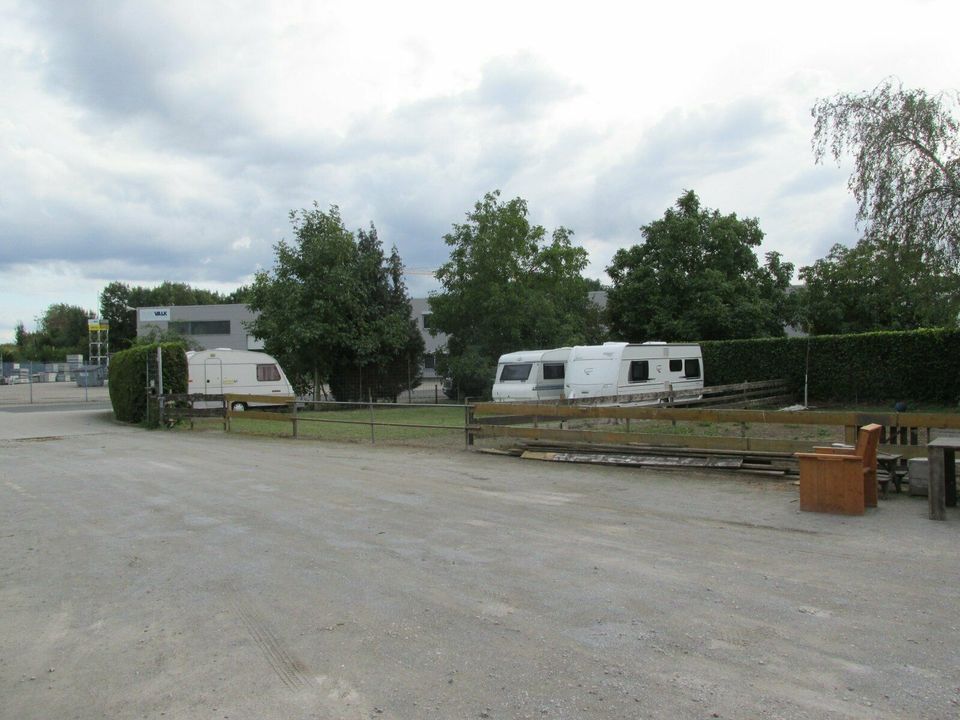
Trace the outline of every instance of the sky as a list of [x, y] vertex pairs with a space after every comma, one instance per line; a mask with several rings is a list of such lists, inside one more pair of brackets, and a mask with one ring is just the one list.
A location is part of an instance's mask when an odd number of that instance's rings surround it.
[[589, 275], [608, 282], [605, 270], [616, 250], [641, 242], [640, 226], [657, 219], [689, 188], [707, 207], [758, 219], [766, 237], [759, 253], [776, 250], [799, 268], [823, 257], [834, 243], [853, 244], [859, 236], [852, 197], [846, 187], [850, 167], [814, 163], [810, 109], [818, 98], [871, 89], [888, 77], [931, 92], [958, 88], [960, 3], [953, 0], [761, 2], [482, 2], [225, 2], [207, 1], [61, 2], [0, 0], [0, 342], [11, 342], [18, 321], [31, 330], [50, 304], [65, 303], [96, 310], [102, 288], [114, 280], [148, 287], [168, 280], [228, 292], [273, 265], [275, 243], [291, 239], [290, 210], [337, 205], [351, 230], [374, 223], [386, 248], [396, 245], [407, 268], [410, 293], [420, 297], [439, 287], [429, 273], [449, 258], [443, 238], [488, 190], [527, 199], [531, 220], [551, 230], [565, 225], [590, 255]]

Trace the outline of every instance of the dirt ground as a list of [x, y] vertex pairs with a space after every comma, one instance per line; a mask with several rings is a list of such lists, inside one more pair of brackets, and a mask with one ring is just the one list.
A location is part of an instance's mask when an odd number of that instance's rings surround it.
[[798, 512], [794, 485], [739, 476], [539, 463], [448, 449], [392, 448], [128, 428], [115, 424], [107, 411], [0, 407], [0, 718], [960, 718], [960, 511], [950, 509], [946, 523], [927, 520], [925, 499], [894, 495], [864, 517], [847, 518]]

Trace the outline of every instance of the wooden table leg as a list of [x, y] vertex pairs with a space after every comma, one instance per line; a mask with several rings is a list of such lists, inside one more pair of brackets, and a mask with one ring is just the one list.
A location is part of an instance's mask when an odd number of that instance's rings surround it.
[[955, 450], [952, 448], [944, 448], [944, 482], [945, 486], [944, 491], [945, 501], [945, 505], [949, 507], [957, 507], [957, 501], [956, 477], [955, 454]]
[[929, 519], [934, 520], [946, 520], [945, 501], [945, 457], [946, 453], [943, 448], [928, 447], [928, 487]]

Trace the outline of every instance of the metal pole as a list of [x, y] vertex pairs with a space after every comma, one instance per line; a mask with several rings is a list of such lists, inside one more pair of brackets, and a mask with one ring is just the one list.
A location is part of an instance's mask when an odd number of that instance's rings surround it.
[[374, 414], [372, 398], [372, 392], [370, 392], [369, 396], [370, 421], [371, 439], [371, 443], [375, 445], [375, 437]]
[[158, 423], [163, 423], [163, 381], [162, 358], [162, 349], [158, 344], [157, 351], [158, 375], [158, 392], [157, 396], [158, 400]]
[[28, 382], [30, 393], [30, 404], [33, 404], [33, 392], [32, 388], [33, 382], [33, 363], [31, 360], [28, 365]]

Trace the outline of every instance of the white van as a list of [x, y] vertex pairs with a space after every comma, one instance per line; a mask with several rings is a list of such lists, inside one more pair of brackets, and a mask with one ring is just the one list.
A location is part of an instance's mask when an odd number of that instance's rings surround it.
[[[278, 362], [271, 356], [262, 352], [235, 350], [227, 348], [218, 349], [187, 352], [189, 377], [188, 390], [189, 394], [244, 394], [276, 397], [280, 403], [294, 399], [294, 391]], [[247, 410], [248, 403], [236, 401], [231, 409], [236, 410]], [[250, 403], [255, 406], [268, 406], [269, 403]]]
[[521, 351], [502, 355], [499, 359], [496, 378], [492, 393], [494, 402], [526, 402], [542, 400], [560, 400], [563, 396], [566, 363], [571, 349], [570, 347], [548, 350]]
[[[610, 342], [595, 346], [574, 346], [569, 353], [564, 384], [564, 397], [570, 400], [604, 397], [629, 402], [629, 395], [669, 391], [703, 391], [703, 368], [701, 348], [696, 344], [671, 344], [660, 342], [633, 344], [622, 342]], [[688, 401], [698, 399], [698, 393], [684, 398]], [[657, 404], [656, 400], [637, 404]]]

